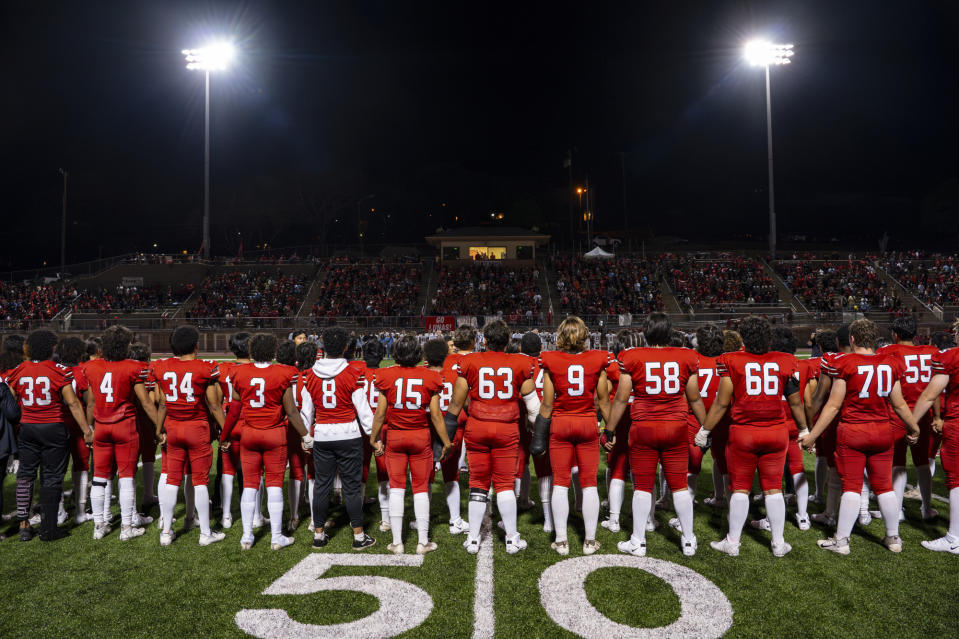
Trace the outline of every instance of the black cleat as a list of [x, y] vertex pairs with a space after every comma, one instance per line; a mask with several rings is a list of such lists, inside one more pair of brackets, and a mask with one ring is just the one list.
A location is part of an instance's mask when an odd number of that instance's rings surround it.
[[364, 532], [362, 540], [357, 540], [354, 538], [352, 546], [353, 550], [363, 550], [368, 548], [372, 546], [376, 543], [376, 540], [366, 533]]

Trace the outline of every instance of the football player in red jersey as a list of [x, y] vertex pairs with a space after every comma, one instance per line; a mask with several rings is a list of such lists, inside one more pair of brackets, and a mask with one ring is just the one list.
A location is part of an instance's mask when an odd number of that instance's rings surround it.
[[34, 483], [38, 467], [41, 471], [40, 507], [41, 511], [40, 537], [44, 542], [63, 538], [67, 534], [58, 528], [58, 514], [62, 492], [62, 482], [70, 456], [69, 433], [66, 423], [69, 415], [78, 425], [86, 443], [92, 442], [92, 433], [83, 410], [72, 385], [74, 380], [71, 369], [52, 361], [57, 338], [53, 332], [46, 330], [34, 330], [28, 337], [24, 345], [24, 352], [28, 359], [7, 374], [7, 383], [16, 395], [20, 405], [21, 415], [18, 441], [20, 462], [17, 474], [17, 513], [20, 524], [20, 541], [29, 540], [32, 536], [29, 520]]
[[[72, 481], [74, 501], [76, 507], [74, 521], [75, 525], [80, 525], [93, 518], [86, 512], [89, 488], [89, 476], [91, 456], [90, 447], [84, 439], [81, 429], [71, 413], [66, 418], [66, 424], [70, 432], [70, 452], [72, 460]], [[85, 404], [87, 395], [89, 393], [88, 384], [80, 363], [85, 358], [86, 344], [78, 337], [67, 337], [61, 339], [56, 348], [59, 363], [68, 368], [73, 375], [73, 389], [81, 404]]]
[[771, 531], [773, 555], [780, 558], [792, 549], [783, 537], [786, 513], [785, 503], [782, 493], [782, 480], [789, 437], [784, 421], [782, 397], [786, 397], [799, 432], [807, 429], [799, 392], [795, 356], [770, 351], [772, 332], [769, 322], [764, 318], [751, 316], [742, 321], [739, 329], [745, 351], [724, 354], [718, 359], [717, 367], [722, 379], [712, 406], [696, 441], [697, 445], [706, 445], [709, 431], [714, 429], [732, 404], [731, 421], [726, 456], [730, 477], [729, 532], [725, 539], [709, 544], [716, 550], [734, 556], [739, 554], [741, 533], [749, 510], [749, 492], [758, 466]]
[[198, 515], [200, 530], [199, 545], [204, 546], [224, 540], [224, 533], [212, 531], [210, 527], [209, 475], [212, 464], [212, 451], [208, 413], [221, 428], [225, 421], [218, 386], [220, 372], [215, 362], [197, 359], [199, 332], [194, 326], [179, 326], [171, 333], [170, 344], [173, 357], [155, 362], [153, 367], [159, 403], [158, 416], [162, 441], [166, 444], [167, 476], [161, 501], [163, 527], [159, 539], [160, 546], [169, 546], [173, 540], [172, 525], [177, 496], [188, 458], [193, 479], [194, 502]]
[[633, 533], [629, 540], [617, 544], [622, 553], [644, 556], [646, 552], [646, 523], [652, 506], [657, 464], [661, 463], [673, 500], [674, 507], [681, 524], [683, 553], [688, 556], [695, 554], [697, 543], [693, 528], [692, 500], [687, 487], [688, 449], [686, 441], [686, 414], [691, 409], [700, 421], [706, 416], [698, 386], [698, 355], [690, 349], [669, 346], [672, 335], [671, 323], [665, 313], [655, 312], [648, 315], [643, 332], [649, 347], [633, 348], [622, 351], [618, 359], [621, 368], [619, 384], [606, 427], [606, 449], [614, 448], [619, 423], [627, 409], [631, 412], [632, 421], [629, 433], [629, 454], [634, 484], [633, 503]]
[[[310, 341], [304, 341], [296, 345], [296, 367], [300, 372], [294, 384], [294, 402], [298, 410], [302, 409], [302, 398], [305, 391], [305, 375], [313, 366], [317, 360], [318, 352], [317, 343]], [[312, 526], [312, 505], [314, 474], [311, 454], [306, 454], [305, 465], [308, 489], [304, 495], [301, 491], [301, 501], [306, 499], [310, 512], [310, 521]], [[312, 425], [304, 422], [305, 427], [310, 431]], [[312, 436], [312, 431], [308, 434]], [[295, 529], [295, 525], [290, 527]]]
[[[377, 456], [386, 456], [390, 479], [390, 516], [393, 541], [387, 548], [395, 554], [403, 554], [402, 531], [407, 468], [410, 472], [413, 503], [418, 535], [417, 554], [425, 554], [437, 549], [436, 544], [428, 539], [429, 517], [429, 481], [433, 471], [433, 464], [449, 452], [450, 445], [439, 404], [438, 394], [442, 387], [443, 378], [440, 373], [418, 365], [422, 358], [422, 351], [415, 336], [405, 335], [394, 344], [394, 356], [397, 366], [376, 370], [375, 384], [379, 394], [370, 440]], [[430, 426], [436, 431], [442, 445], [439, 457], [435, 461]], [[389, 438], [385, 444], [378, 438], [384, 422], [389, 423]]]
[[[362, 479], [364, 487], [369, 478], [371, 457], [375, 462], [377, 475], [377, 500], [380, 508], [381, 520], [379, 527], [380, 532], [387, 532], [391, 531], [389, 508], [389, 479], [384, 456], [373, 457], [373, 449], [367, 437], [362, 437], [363, 447], [363, 472]], [[362, 351], [363, 361], [352, 360], [349, 364], [363, 374], [361, 381], [369, 403], [371, 411], [375, 411], [377, 406], [379, 393], [372, 381], [386, 354], [386, 347], [376, 339], [371, 339], [364, 343]], [[385, 425], [379, 437], [385, 442], [387, 429]]]
[[543, 398], [540, 413], [543, 419], [550, 420], [549, 453], [554, 485], [551, 500], [556, 538], [551, 547], [561, 555], [568, 555], [567, 522], [569, 511], [569, 490], [572, 466], [579, 466], [583, 496], [583, 514], [585, 533], [583, 551], [586, 556], [594, 553], [601, 547], [595, 537], [600, 507], [598, 491], [596, 486], [599, 461], [599, 435], [596, 423], [596, 411], [597, 405], [604, 419], [608, 421], [610, 408], [609, 391], [605, 369], [612, 361], [612, 355], [606, 351], [586, 350], [588, 331], [586, 325], [579, 317], [569, 316], [561, 323], [557, 331], [557, 350], [541, 353], [539, 361], [544, 374]]
[[506, 534], [506, 552], [514, 555], [527, 547], [517, 531], [517, 503], [513, 488], [519, 436], [518, 430], [519, 410], [518, 401], [522, 396], [528, 416], [538, 420], [540, 404], [532, 377], [533, 367], [529, 357], [521, 354], [508, 354], [504, 352], [510, 340], [510, 330], [505, 321], [497, 319], [487, 323], [482, 330], [489, 351], [462, 356], [459, 365], [460, 376], [455, 383], [453, 395], [445, 419], [448, 434], [455, 435], [459, 415], [468, 397], [470, 404], [464, 437], [470, 469], [469, 533], [463, 545], [471, 555], [479, 551], [481, 525], [486, 513], [491, 484], [496, 492], [497, 504]]
[[271, 549], [277, 550], [291, 545], [295, 540], [282, 534], [283, 484], [287, 460], [287, 428], [291, 425], [301, 437], [303, 448], [308, 449], [313, 443], [294, 404], [292, 386], [297, 373], [285, 365], [272, 365], [278, 342], [274, 334], [254, 334], [249, 341], [249, 352], [253, 361], [236, 367], [231, 376], [234, 401], [239, 401], [241, 409], [235, 412], [231, 410], [221, 435], [221, 446], [228, 447], [234, 425], [242, 418], [244, 423], [244, 430], [241, 440], [241, 461], [243, 468], [244, 489], [241, 498], [241, 515], [243, 527], [241, 550], [252, 549], [253, 541], [254, 514], [261, 472], [265, 475], [265, 482], [271, 530]]
[[361, 373], [354, 367], [350, 366], [344, 356], [351, 336], [343, 327], [330, 327], [323, 331], [323, 355], [305, 375], [301, 414], [305, 423], [312, 424], [314, 438], [313, 459], [315, 477], [313, 500], [314, 548], [325, 547], [330, 538], [325, 529], [330, 493], [335, 475], [339, 474], [342, 482], [345, 505], [353, 531], [353, 550], [363, 550], [375, 544], [375, 540], [364, 531], [362, 513], [363, 489], [361, 469], [363, 453], [361, 432], [370, 435], [373, 419]]
[[[711, 408], [719, 386], [720, 378], [716, 361], [722, 354], [723, 331], [711, 323], [698, 328], [696, 332], [696, 350], [699, 355], [699, 365], [697, 373], [697, 382], [704, 407], [707, 412]], [[695, 437], [701, 425], [691, 410], [687, 414], [687, 438], [689, 458], [687, 481], [689, 491], [695, 502], [696, 489], [705, 449], [695, 445]]]
[[820, 547], [844, 555], [849, 554], [849, 537], [855, 524], [861, 499], [864, 470], [868, 468], [871, 486], [876, 495], [886, 531], [884, 543], [891, 552], [901, 552], [902, 542], [898, 534], [899, 522], [899, 506], [891, 480], [894, 437], [889, 411], [890, 406], [907, 426], [907, 443], [915, 443], [920, 430], [903, 398], [899, 380], [904, 374], [904, 366], [897, 357], [875, 354], [875, 346], [880, 332], [871, 320], [861, 319], [850, 324], [850, 345], [854, 352], [836, 357], [822, 370], [832, 378], [829, 398], [812, 432], [801, 438], [802, 445], [808, 449], [838, 414], [839, 418], [836, 445], [836, 466], [842, 480], [842, 491], [836, 532], [833, 537], [818, 541]]
[[[917, 331], [916, 320], [912, 315], [895, 318], [892, 324], [892, 332], [896, 342], [876, 350], [878, 354], [893, 355], [901, 360], [905, 368], [905, 373], [900, 379], [903, 397], [908, 405], [913, 408], [920, 395], [932, 378], [932, 361], [940, 351], [933, 345], [916, 345], [913, 341]], [[935, 402], [932, 410], [917, 420], [920, 428], [919, 441], [910, 448], [917, 475], [917, 483], [922, 501], [921, 513], [923, 520], [930, 521], [939, 516], [931, 503], [932, 491], [929, 459], [932, 446], [932, 425], [934, 418], [938, 416], [939, 402]], [[906, 456], [905, 425], [893, 416], [893, 429], [896, 442], [893, 459], [892, 482], [901, 510], [906, 482]], [[881, 513], [871, 513], [875, 516]], [[900, 514], [901, 521], [904, 516]]]
[[[813, 339], [823, 355], [799, 361], [800, 379], [806, 379], [806, 384], [803, 393], [803, 401], [806, 411], [807, 425], [814, 424], [818, 416], [819, 409], [811, 413], [813, 401], [819, 383], [822, 358], [828, 353], [835, 353], [839, 351], [838, 339], [835, 331], [829, 330], [821, 330], [816, 332]], [[830, 475], [830, 455], [825, 454], [823, 442], [829, 435], [829, 430], [817, 441], [815, 475], [816, 492], [814, 496], [810, 497], [810, 502], [821, 505], [826, 504], [826, 485]], [[831, 513], [834, 520], [835, 507], [838, 503], [838, 496]], [[809, 518], [814, 521], [818, 518], [816, 514]], [[836, 490], [837, 495], [841, 488], [841, 484]]]
[[[223, 529], [230, 529], [233, 523], [232, 512], [232, 500], [235, 476], [239, 475], [242, 483], [242, 469], [240, 457], [240, 444], [243, 428], [242, 419], [233, 427], [228, 446], [218, 445], [218, 457], [222, 464], [223, 469], [221, 481], [221, 502], [222, 508], [221, 525]], [[240, 404], [233, 404], [233, 387], [231, 376], [238, 366], [250, 363], [249, 354], [249, 341], [251, 334], [247, 332], [238, 332], [229, 338], [229, 349], [236, 358], [234, 362], [223, 362], [219, 364], [220, 375], [219, 379], [224, 405], [224, 412], [228, 415], [231, 409], [240, 411]], [[259, 500], [257, 500], [258, 507], [254, 517], [254, 528], [257, 528], [257, 519], [263, 520], [259, 508]]]
[[[917, 401], [913, 411], [913, 417], [918, 421], [939, 401], [942, 395], [944, 421], [935, 425], [942, 435], [942, 448], [940, 454], [946, 477], [946, 486], [949, 491], [950, 515], [948, 531], [945, 536], [934, 540], [921, 542], [924, 548], [934, 551], [959, 554], [959, 348], [952, 348], [938, 352], [932, 363], [932, 379]], [[959, 343], [959, 320], [952, 327]]]
[[[601, 442], [606, 450], [606, 477], [609, 515], [608, 519], [601, 522], [601, 526], [613, 532], [620, 532], [620, 515], [625, 496], [625, 484], [629, 474], [629, 454], [628, 435], [631, 425], [630, 411], [626, 410], [617, 426], [615, 439], [611, 448], [607, 446], [605, 430], [601, 435]], [[623, 350], [640, 346], [639, 334], [630, 329], [622, 329], [616, 334], [611, 351], [616, 359]], [[609, 386], [609, 397], [615, 397], [620, 377], [620, 369], [619, 362], [615, 360], [606, 367], [606, 373]], [[656, 529], [647, 523], [647, 533]], [[648, 517], [647, 522], [654, 521]], [[634, 401], [631, 396], [629, 402]]]
[[[728, 441], [730, 422], [728, 413], [717, 425], [711, 433], [709, 447], [713, 462], [712, 476], [714, 488], [713, 496], [703, 500], [705, 504], [712, 507], [725, 507], [730, 496], [729, 485], [729, 476], [726, 458], [726, 448]], [[738, 332], [731, 330], [724, 330], [722, 353], [742, 351], [742, 339]]]
[[[460, 461], [463, 455], [463, 438], [465, 433], [466, 409], [460, 415], [460, 426], [451, 440], [451, 452], [439, 463], [444, 485], [444, 493], [450, 517], [449, 529], [452, 536], [469, 532], [469, 525], [461, 518], [461, 509], [459, 475]], [[460, 325], [453, 331], [452, 342], [455, 351], [448, 354], [443, 364], [442, 374], [444, 378], [444, 384], [440, 394], [440, 407], [444, 412], [448, 410], [459, 371], [458, 365], [462, 357], [474, 352], [477, 335], [476, 329], [469, 325]]]
[[111, 531], [104, 510], [107, 482], [116, 466], [119, 478], [119, 497], [121, 512], [121, 542], [144, 534], [144, 528], [134, 526], [136, 460], [139, 453], [139, 437], [136, 425], [136, 403], [142, 406], [149, 420], [157, 425], [157, 413], [145, 387], [148, 372], [146, 364], [127, 358], [134, 335], [126, 328], [115, 324], [105, 331], [102, 340], [103, 358], [89, 361], [83, 366], [90, 390], [93, 417], [96, 423], [93, 446], [94, 476], [91, 491], [91, 500], [95, 524], [94, 539], [101, 539]]

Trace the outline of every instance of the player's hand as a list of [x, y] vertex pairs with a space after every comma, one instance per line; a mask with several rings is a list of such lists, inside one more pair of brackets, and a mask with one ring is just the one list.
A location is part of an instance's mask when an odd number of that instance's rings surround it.
[[695, 445], [701, 448], [707, 448], [709, 445], [711, 432], [702, 427], [697, 433], [694, 440]]
[[313, 444], [313, 438], [309, 435], [305, 435], [301, 438], [302, 440], [302, 447], [305, 452], [309, 452], [312, 448]]
[[816, 437], [814, 437], [807, 431], [804, 433], [800, 433], [798, 440], [799, 445], [804, 449], [809, 452], [811, 452], [815, 450], [814, 446], [815, 444]]
[[384, 445], [382, 441], [373, 441], [372, 445], [375, 457], [382, 457], [385, 453], [385, 449]]
[[932, 429], [936, 434], [941, 434], [943, 430], [943, 419], [937, 418], [932, 420]]
[[452, 448], [452, 443], [443, 444], [440, 459], [445, 460]]
[[603, 448], [608, 451], [612, 451], [615, 445], [616, 441], [616, 435], [614, 431], [609, 431], [607, 430], [603, 432], [605, 435], [603, 443]]
[[227, 441], [224, 441], [220, 442], [219, 449], [222, 451], [227, 451], [230, 449], [231, 443], [228, 439]]
[[92, 428], [89, 428], [86, 433], [83, 434], [83, 438], [85, 443], [88, 447], [92, 446], [94, 439], [94, 432]]
[[907, 433], [906, 438], [905, 438], [908, 445], [912, 446], [918, 442], [919, 434], [917, 430], [915, 433], [911, 432]]

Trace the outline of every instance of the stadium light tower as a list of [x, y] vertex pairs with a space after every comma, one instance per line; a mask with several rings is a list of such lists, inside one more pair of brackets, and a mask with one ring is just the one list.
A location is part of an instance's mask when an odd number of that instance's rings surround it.
[[763, 66], [765, 71], [766, 102], [767, 139], [769, 210], [769, 245], [771, 258], [776, 256], [776, 222], [774, 190], [773, 151], [771, 115], [770, 66], [791, 64], [791, 58], [794, 54], [793, 44], [776, 44], [761, 40], [755, 40], [747, 43], [744, 49], [744, 57], [751, 66]]
[[186, 69], [203, 71], [205, 75], [205, 116], [204, 161], [204, 209], [202, 231], [202, 257], [206, 259], [210, 258], [210, 196], [209, 192], [210, 174], [210, 77], [211, 71], [223, 71], [227, 69], [234, 58], [236, 51], [234, 45], [227, 40], [213, 43], [201, 48], [182, 50], [182, 54], [186, 57]]

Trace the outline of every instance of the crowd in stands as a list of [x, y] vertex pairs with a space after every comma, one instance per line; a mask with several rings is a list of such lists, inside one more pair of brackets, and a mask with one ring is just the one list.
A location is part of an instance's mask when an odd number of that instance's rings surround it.
[[419, 287], [423, 271], [422, 263], [418, 260], [397, 258], [369, 260], [338, 258], [331, 261], [325, 269], [321, 268], [318, 278], [318, 298], [312, 309], [312, 316], [317, 322], [324, 318], [373, 316], [411, 316], [420, 314], [421, 309], [418, 305]]
[[576, 256], [570, 257], [560, 256], [553, 260], [557, 278], [556, 285], [560, 312], [581, 315], [591, 315], [637, 313], [646, 313], [663, 309], [664, 305], [660, 292], [658, 272], [649, 262], [639, 259], [594, 260]]
[[65, 287], [59, 285], [49, 284], [14, 283], [0, 282], [0, 318], [9, 323], [13, 323], [26, 320], [43, 321], [48, 320], [55, 316], [66, 303], [76, 295]]
[[686, 256], [660, 256], [667, 264], [666, 271], [673, 291], [684, 310], [693, 309], [711, 309], [726, 310], [738, 305], [777, 304], [779, 300], [779, 292], [772, 278], [766, 273], [762, 264], [750, 258], [725, 254], [715, 258], [702, 259]]
[[539, 270], [532, 267], [510, 266], [495, 262], [477, 262], [464, 266], [438, 266], [437, 271], [437, 288], [430, 305], [433, 315], [487, 315], [502, 314], [507, 321], [539, 321], [543, 303], [543, 294], [539, 285]]
[[114, 288], [97, 288], [78, 291], [74, 288], [70, 304], [74, 312], [89, 313], [104, 313], [161, 310], [177, 306], [186, 300], [193, 291], [193, 284], [184, 284], [176, 287], [159, 285], [145, 286], [126, 286], [120, 285]]
[[866, 313], [872, 311], [885, 311], [895, 314], [908, 312], [901, 298], [887, 284], [870, 259], [776, 261], [774, 267], [791, 291], [811, 313], [854, 311]]
[[190, 318], [224, 318], [228, 320], [241, 317], [290, 317], [296, 315], [308, 287], [308, 278], [304, 275], [286, 274], [275, 271], [247, 271], [242, 270], [218, 273], [205, 278], [197, 294], [197, 302], [186, 315]]
[[937, 304], [941, 306], [959, 306], [959, 259], [956, 255], [928, 254], [917, 252], [892, 254], [887, 257], [885, 267], [888, 273], [923, 302], [927, 304]]

